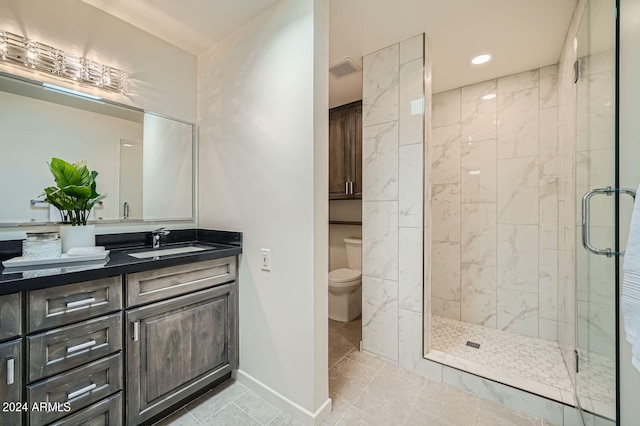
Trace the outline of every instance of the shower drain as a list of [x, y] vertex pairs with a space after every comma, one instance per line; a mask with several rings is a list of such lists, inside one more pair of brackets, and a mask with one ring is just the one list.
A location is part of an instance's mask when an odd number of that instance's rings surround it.
[[470, 341], [467, 341], [465, 345], [473, 348], [478, 349], [480, 348], [480, 345], [481, 344]]

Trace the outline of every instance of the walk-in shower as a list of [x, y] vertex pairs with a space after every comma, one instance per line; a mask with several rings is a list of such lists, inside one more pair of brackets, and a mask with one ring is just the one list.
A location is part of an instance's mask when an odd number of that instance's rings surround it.
[[[578, 4], [558, 63], [433, 95], [431, 136], [427, 150], [430, 157], [431, 241], [426, 244], [430, 262], [431, 286], [431, 329], [426, 334], [426, 358], [569, 405], [577, 404], [584, 410], [612, 420], [616, 419], [616, 256], [600, 256], [582, 248], [582, 196], [590, 190], [616, 185], [615, 0], [589, 0]], [[590, 202], [591, 221], [585, 224], [592, 246], [616, 250], [616, 197], [594, 197]]]

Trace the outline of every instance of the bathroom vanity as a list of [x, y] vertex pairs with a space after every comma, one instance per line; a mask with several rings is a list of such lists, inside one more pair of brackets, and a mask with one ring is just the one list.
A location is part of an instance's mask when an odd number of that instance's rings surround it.
[[[135, 257], [131, 254], [154, 251], [139, 244], [149, 241], [145, 233], [98, 236], [98, 243], [112, 249], [107, 263], [15, 272], [0, 268], [0, 424], [7, 425], [148, 424], [155, 421], [229, 377], [238, 364], [237, 256], [242, 252], [242, 235], [237, 233], [197, 230], [172, 232], [174, 243], [160, 248], [155, 257]], [[195, 242], [200, 249], [176, 254], [162, 249], [193, 246]], [[8, 242], [0, 242], [0, 251], [5, 259]]]

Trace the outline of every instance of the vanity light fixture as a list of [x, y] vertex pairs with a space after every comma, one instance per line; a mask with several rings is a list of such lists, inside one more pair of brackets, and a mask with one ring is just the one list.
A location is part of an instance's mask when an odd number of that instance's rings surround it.
[[77, 82], [121, 94], [126, 94], [128, 87], [128, 74], [124, 71], [79, 56], [33, 40], [0, 29], [0, 59], [19, 66], [46, 73], [65, 80]]
[[491, 59], [491, 55], [489, 54], [482, 54], [475, 57], [471, 60], [471, 63], [475, 65], [478, 65], [486, 63]]

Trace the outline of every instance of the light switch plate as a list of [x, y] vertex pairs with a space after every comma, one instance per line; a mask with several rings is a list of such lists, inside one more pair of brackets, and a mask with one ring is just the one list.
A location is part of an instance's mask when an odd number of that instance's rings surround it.
[[271, 268], [270, 263], [270, 249], [261, 249], [262, 257], [262, 262], [261, 269], [263, 270], [270, 271]]

